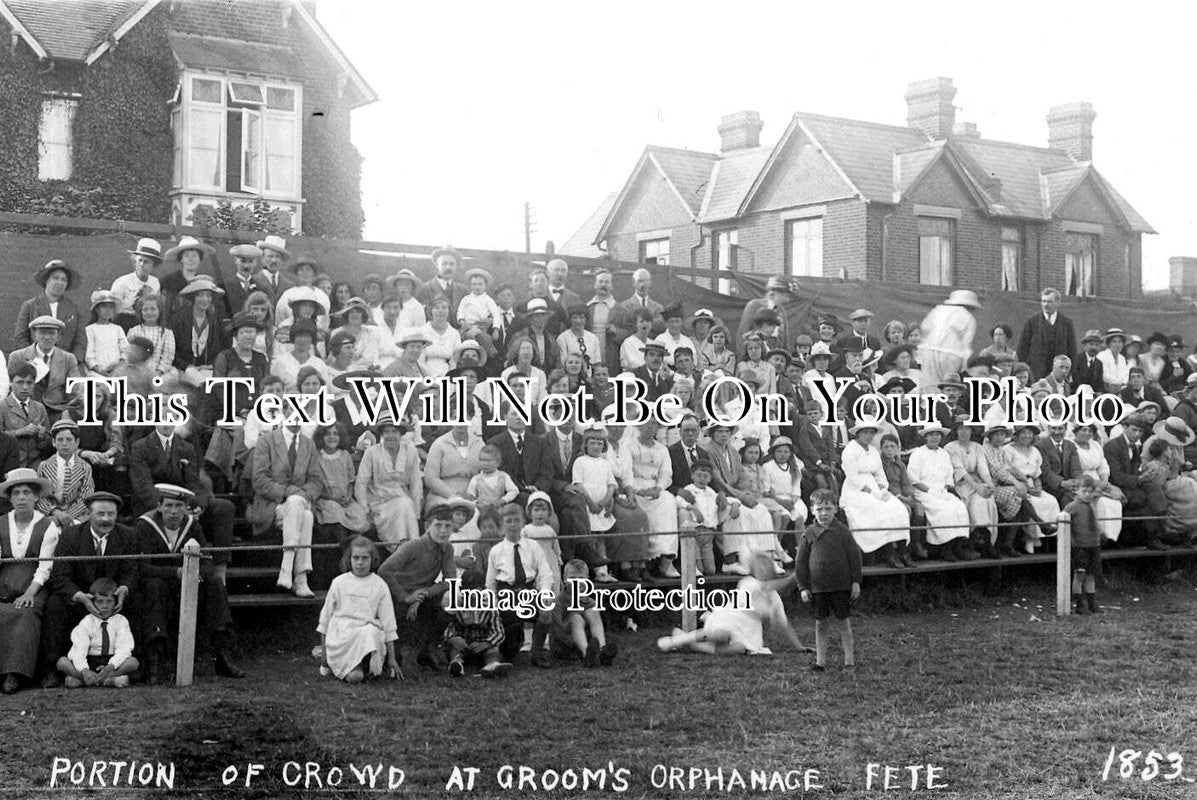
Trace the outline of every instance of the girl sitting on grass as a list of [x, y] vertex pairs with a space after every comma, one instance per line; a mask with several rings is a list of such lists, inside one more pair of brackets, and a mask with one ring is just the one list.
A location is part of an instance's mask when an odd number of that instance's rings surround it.
[[391, 595], [386, 583], [375, 573], [380, 561], [374, 542], [360, 535], [351, 539], [342, 563], [343, 573], [333, 580], [325, 600], [317, 630], [322, 636], [324, 660], [323, 667], [340, 679], [352, 684], [360, 683], [369, 675], [382, 676], [384, 662], [391, 678], [400, 675], [394, 644], [397, 638], [397, 626]]
[[764, 646], [763, 629], [764, 622], [781, 632], [797, 651], [807, 653], [813, 652], [812, 648], [804, 646], [785, 615], [783, 604], [777, 589], [792, 579], [774, 580], [774, 563], [767, 554], [756, 553], [749, 562], [750, 574], [739, 581], [737, 587], [738, 596], [750, 598], [748, 607], [734, 609], [729, 606], [708, 612], [704, 617], [702, 629], [687, 633], [675, 628], [670, 636], [660, 637], [657, 642], [659, 649], [665, 652], [680, 650], [719, 655], [730, 654], [771, 655], [772, 651]]

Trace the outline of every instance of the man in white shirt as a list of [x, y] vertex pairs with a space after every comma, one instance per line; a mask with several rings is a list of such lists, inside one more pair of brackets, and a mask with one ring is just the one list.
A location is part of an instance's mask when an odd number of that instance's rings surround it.
[[594, 275], [594, 295], [587, 303], [589, 314], [589, 329], [598, 339], [601, 349], [601, 356], [614, 373], [618, 368], [618, 363], [613, 364], [610, 357], [613, 352], [618, 352], [619, 342], [616, 340], [610, 325], [610, 321], [617, 303], [612, 293], [613, 277], [609, 271], [603, 270]]
[[138, 323], [133, 304], [141, 294], [160, 294], [160, 280], [150, 273], [162, 262], [162, 253], [160, 243], [150, 238], [140, 238], [135, 250], [127, 251], [131, 257], [133, 271], [118, 278], [112, 284], [111, 291], [117, 302], [115, 322], [126, 331]]
[[[542, 548], [537, 542], [523, 537], [524, 511], [516, 504], [507, 504], [501, 511], [502, 529], [505, 538], [492, 548], [488, 557], [486, 580], [486, 588], [496, 595], [514, 596], [523, 599], [522, 606], [537, 609], [531, 596], [534, 591], [538, 597], [552, 598], [555, 567], [550, 566]], [[511, 662], [522, 648], [524, 639], [524, 620], [513, 610], [501, 611], [501, 617], [505, 630], [505, 638], [500, 647], [504, 660]], [[532, 614], [536, 621], [532, 637], [532, 661], [536, 666], [546, 667], [551, 665], [551, 660], [544, 646], [548, 636], [551, 611], [539, 610]]]

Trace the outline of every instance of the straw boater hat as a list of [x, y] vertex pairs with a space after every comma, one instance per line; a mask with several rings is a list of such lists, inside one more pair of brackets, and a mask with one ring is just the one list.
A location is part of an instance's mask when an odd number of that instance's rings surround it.
[[479, 267], [468, 269], [464, 274], [464, 278], [467, 283], [475, 276], [482, 277], [485, 283], [488, 288], [493, 284], [493, 276], [486, 270]]
[[306, 265], [312, 268], [314, 272], [320, 272], [320, 265], [315, 256], [310, 252], [305, 251], [297, 256], [295, 260], [288, 268], [292, 273], [297, 273], [300, 266]]
[[659, 352], [663, 355], [667, 353], [667, 348], [661, 343], [654, 341], [649, 341], [639, 348], [640, 352], [645, 353], [650, 351]]
[[950, 305], [967, 307], [977, 309], [982, 308], [975, 292], [970, 290], [953, 290], [943, 305]]
[[359, 297], [351, 297], [340, 310], [332, 316], [343, 319], [351, 310], [357, 310], [361, 312], [364, 318], [362, 323], [368, 325], [373, 324], [372, 312], [363, 299]]
[[950, 431], [937, 423], [932, 422], [920, 428], [918, 432], [920, 436], [924, 438], [931, 433], [939, 433], [942, 435], [947, 435]]
[[385, 280], [388, 287], [393, 289], [400, 281], [408, 281], [411, 283], [413, 290], [419, 285], [419, 280], [415, 273], [408, 269], [402, 269], [395, 274], [390, 276]]
[[855, 423], [848, 431], [850, 436], [855, 436], [859, 431], [868, 430], [879, 431], [879, 423], [874, 421], [862, 420]]
[[464, 261], [462, 254], [450, 245], [446, 245], [445, 247], [439, 248], [432, 252], [430, 258], [435, 263], [441, 256], [446, 255], [453, 257], [456, 261], [458, 265], [462, 265]]
[[1112, 327], [1107, 329], [1102, 338], [1108, 343], [1109, 340], [1113, 338], [1121, 338], [1125, 344], [1127, 336], [1123, 329], [1116, 327]]
[[279, 254], [285, 259], [290, 259], [290, 253], [286, 248], [285, 240], [281, 237], [276, 235], [268, 235], [262, 240], [256, 242], [256, 247], [262, 250], [270, 250]]
[[464, 353], [472, 351], [477, 353], [476, 363], [480, 366], [486, 364], [487, 355], [485, 351], [477, 341], [471, 339], [461, 342], [454, 350], [452, 359], [455, 363], [459, 361], [461, 357]]
[[431, 340], [418, 329], [407, 331], [396, 343], [401, 347], [405, 347], [410, 344], [419, 343], [426, 346], [431, 344]]
[[937, 388], [958, 388], [962, 390], [966, 388], [965, 384], [963, 383], [959, 374], [954, 372], [945, 374], [943, 380], [938, 383]]
[[1185, 422], [1181, 417], [1171, 416], [1154, 424], [1153, 430], [1154, 434], [1170, 444], [1180, 447], [1186, 447], [1197, 440], [1197, 435]]
[[129, 254], [146, 257], [159, 263], [163, 261], [163, 256], [161, 246], [158, 241], [148, 238], [140, 238], [135, 249], [126, 251]]
[[1089, 329], [1080, 340], [1081, 344], [1091, 341], [1102, 342], [1102, 334], [1096, 329]]
[[167, 250], [164, 256], [164, 260], [181, 260], [182, 253], [191, 250], [199, 252], [201, 256], [211, 256], [215, 255], [215, 249], [211, 246], [191, 236], [183, 236], [176, 245]]
[[63, 271], [67, 276], [68, 283], [67, 288], [68, 291], [74, 287], [78, 280], [78, 273], [66, 262], [60, 259], [53, 259], [40, 268], [35, 274], [35, 280], [40, 286], [45, 287], [49, 277], [54, 271], [59, 270]]
[[1008, 435], [1013, 432], [1013, 426], [1004, 422], [996, 422], [985, 427], [984, 435], [987, 438], [993, 434], [1000, 431], [1005, 433]]
[[381, 437], [384, 427], [393, 427], [397, 429], [402, 433], [408, 432], [408, 426], [401, 422], [397, 422], [393, 416], [389, 411], [383, 411], [378, 417], [374, 427], [376, 436]]
[[792, 283], [785, 277], [776, 275], [769, 278], [766, 285], [766, 290], [774, 290], [788, 292], [792, 292]]
[[62, 330], [65, 326], [64, 322], [50, 315], [42, 315], [32, 319], [28, 326], [31, 331], [41, 328], [49, 328], [57, 330]]
[[314, 287], [298, 286], [289, 290], [288, 304], [294, 312], [295, 305], [302, 302], [311, 302], [316, 304], [323, 314], [328, 314], [329, 310], [329, 297], [324, 292]]
[[101, 289], [92, 293], [91, 298], [91, 308], [94, 312], [97, 306], [108, 303], [113, 304], [117, 304], [117, 297], [111, 291]]
[[30, 468], [17, 468], [6, 473], [4, 481], [0, 485], [0, 494], [7, 496], [11, 490], [17, 486], [26, 485], [36, 488], [40, 494], [53, 490], [53, 485], [49, 479], [40, 477], [36, 471]]
[[225, 294], [224, 290], [219, 287], [210, 277], [201, 275], [192, 280], [184, 287], [177, 292], [178, 296], [186, 296], [195, 294], [202, 291], [207, 291], [216, 294]]
[[526, 304], [525, 314], [529, 316], [533, 314], [548, 314], [548, 305], [544, 298], [535, 297], [528, 300]]
[[262, 251], [257, 247], [251, 244], [242, 243], [234, 246], [229, 250], [230, 257], [239, 258], [250, 258], [257, 259], [261, 257]]
[[714, 325], [715, 323], [715, 318], [713, 313], [710, 309], [700, 308], [695, 311], [691, 320], [691, 326], [701, 321], [706, 321]]

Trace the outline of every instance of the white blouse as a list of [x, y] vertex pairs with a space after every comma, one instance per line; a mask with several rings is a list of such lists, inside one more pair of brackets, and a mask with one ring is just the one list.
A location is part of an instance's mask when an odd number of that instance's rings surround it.
[[[38, 566], [33, 576], [32, 581], [44, 587], [48, 580], [53, 565], [52, 558], [55, 552], [59, 536], [59, 529], [56, 523], [51, 522], [44, 533], [38, 556], [39, 560]], [[8, 527], [13, 558], [25, 558], [31, 539], [32, 529], [45, 516], [34, 510], [32, 518], [27, 526], [22, 529], [17, 525], [14, 511], [8, 514]]]

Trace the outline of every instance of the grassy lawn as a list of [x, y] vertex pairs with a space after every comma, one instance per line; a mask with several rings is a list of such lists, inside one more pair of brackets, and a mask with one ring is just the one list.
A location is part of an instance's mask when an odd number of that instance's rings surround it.
[[[523, 668], [501, 683], [427, 675], [420, 685], [381, 683], [353, 687], [320, 678], [310, 654], [313, 619], [275, 617], [274, 629], [243, 630], [251, 676], [240, 682], [216, 681], [205, 662], [193, 688], [26, 692], [0, 699], [0, 786], [17, 798], [48, 785], [53, 758], [174, 762], [176, 797], [360, 797], [350, 765], [379, 764], [404, 769], [403, 797], [440, 796], [454, 765], [480, 767], [474, 796], [504, 795], [495, 776], [502, 765], [526, 765], [536, 770], [626, 768], [627, 790], [557, 792], [577, 796], [776, 796], [779, 792], [707, 791], [704, 781], [685, 791], [653, 788], [654, 765], [742, 771], [819, 770], [820, 796], [866, 796], [866, 766], [871, 762], [900, 766], [934, 763], [946, 788], [919, 794], [974, 798], [1195, 797], [1197, 789], [1184, 782], [1165, 782], [1166, 762], [1154, 781], [1119, 781], [1117, 762], [1104, 784], [1101, 776], [1110, 748], [1182, 753], [1185, 775], [1197, 779], [1197, 690], [1192, 657], [1197, 636], [1197, 593], [1188, 575], [1151, 588], [1123, 579], [1099, 596], [1108, 609], [1103, 615], [1055, 621], [1050, 586], [1042, 581], [1005, 590], [1000, 596], [913, 612], [866, 612], [857, 619], [858, 667], [853, 675], [834, 665], [823, 675], [810, 672], [811, 656], [792, 653], [727, 659], [656, 652], [659, 628], [617, 635], [623, 653], [614, 667], [600, 671], [567, 664], [551, 671]], [[288, 760], [344, 769], [342, 789], [307, 792], [285, 787], [280, 773]], [[109, 788], [92, 792], [54, 790], [61, 797], [154, 797], [161, 793]], [[231, 764], [241, 768], [238, 782], [224, 789], [219, 776]], [[264, 772], [245, 789], [245, 764], [263, 763]], [[800, 636], [813, 642], [810, 619], [796, 615]]]

